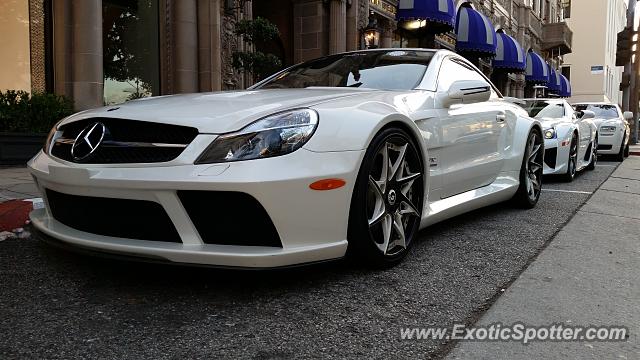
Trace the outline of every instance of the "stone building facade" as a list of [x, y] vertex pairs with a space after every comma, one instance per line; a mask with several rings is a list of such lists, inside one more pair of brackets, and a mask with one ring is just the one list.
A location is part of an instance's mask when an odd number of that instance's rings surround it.
[[[398, 37], [396, 17], [399, 0], [28, 0], [29, 35], [27, 47], [30, 51], [30, 82], [24, 83], [34, 91], [50, 91], [70, 97], [78, 110], [120, 102], [144, 96], [247, 88], [256, 80], [252, 75], [233, 70], [232, 52], [253, 49], [234, 33], [235, 23], [243, 19], [266, 18], [278, 27], [280, 36], [269, 44], [256, 44], [257, 49], [276, 54], [286, 66], [328, 54], [365, 48], [370, 45], [365, 36], [366, 31], [375, 28], [377, 36], [375, 47], [411, 46]], [[562, 63], [562, 56], [571, 50], [571, 32], [563, 21], [569, 0], [471, 0], [474, 7], [489, 17], [494, 24], [516, 38], [525, 49], [530, 48], [544, 55], [555, 67]], [[525, 97], [525, 81], [523, 75], [511, 75], [502, 89], [506, 95]], [[455, 35], [450, 33], [438, 37], [437, 42], [441, 47], [451, 48], [455, 47]], [[491, 72], [490, 61], [480, 63], [487, 74]], [[0, 81], [0, 90], [7, 88]]]
[[[365, 48], [364, 29], [373, 21], [380, 30], [380, 46], [391, 46], [394, 31], [397, 0], [123, 0], [28, 0], [29, 43], [24, 45], [31, 51], [30, 82], [23, 83], [33, 91], [50, 91], [70, 97], [78, 110], [154, 95], [236, 89], [248, 87], [256, 80], [250, 75], [236, 71], [232, 65], [232, 54], [236, 51], [251, 50], [250, 46], [234, 33], [235, 23], [241, 20], [259, 17], [268, 19], [279, 28], [280, 36], [271, 43], [255, 45], [276, 54], [285, 66], [331, 53]], [[1, 91], [11, 86], [0, 83]], [[16, 62], [14, 58], [7, 58], [6, 63]]]

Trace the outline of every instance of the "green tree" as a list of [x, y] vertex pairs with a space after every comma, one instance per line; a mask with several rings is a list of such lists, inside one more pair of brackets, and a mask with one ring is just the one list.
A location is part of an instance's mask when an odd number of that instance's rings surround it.
[[[233, 58], [233, 67], [239, 71], [245, 71], [253, 73], [259, 79], [271, 74], [282, 68], [282, 62], [278, 57], [273, 54], [267, 53], [266, 54], [260, 51], [236, 51], [232, 54]], [[244, 42], [251, 45], [253, 44], [267, 42], [277, 38], [279, 34], [278, 28], [268, 20], [260, 17], [253, 20], [242, 20], [237, 22], [235, 26], [235, 34], [242, 37]]]

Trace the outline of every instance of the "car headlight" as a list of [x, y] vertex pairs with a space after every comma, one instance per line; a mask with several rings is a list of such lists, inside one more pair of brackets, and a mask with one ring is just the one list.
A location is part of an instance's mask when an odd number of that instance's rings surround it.
[[45, 154], [49, 154], [53, 141], [60, 136], [60, 131], [59, 133], [58, 128], [59, 124], [65, 119], [58, 121], [52, 128], [48, 134], [46, 138], [45, 142], [43, 146], [43, 151]]
[[601, 126], [600, 129], [601, 132], [609, 132], [607, 133], [615, 132], [616, 130], [616, 126]]
[[556, 133], [555, 128], [550, 128], [545, 130], [544, 131], [544, 135], [545, 139], [552, 139], [556, 138], [557, 134]]
[[254, 122], [237, 132], [222, 135], [216, 138], [199, 157], [195, 163], [202, 164], [228, 162], [273, 157], [287, 154], [297, 150], [307, 142], [314, 132], [318, 123], [318, 114], [312, 109], [298, 109], [272, 115]]

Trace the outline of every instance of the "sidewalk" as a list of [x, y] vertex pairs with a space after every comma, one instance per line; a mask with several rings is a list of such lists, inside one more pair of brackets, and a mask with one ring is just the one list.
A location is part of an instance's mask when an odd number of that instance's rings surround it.
[[31, 176], [25, 167], [2, 167], [0, 170], [0, 241], [17, 236], [27, 236], [29, 233], [23, 232], [22, 228], [27, 221], [29, 212], [33, 209], [34, 203], [30, 201], [23, 201], [23, 199], [33, 199], [41, 196], [34, 183]]
[[0, 203], [5, 202], [10, 200], [40, 197], [39, 192], [34, 184], [31, 176], [26, 167], [0, 167]]
[[450, 359], [637, 359], [640, 355], [640, 158], [632, 155], [622, 163], [605, 183], [594, 194], [537, 258], [504, 293], [479, 321], [477, 325], [487, 325], [500, 322], [509, 325], [519, 322], [529, 325], [547, 325], [561, 323], [571, 326], [626, 326], [629, 330], [628, 340], [624, 342], [535, 342], [524, 345], [518, 342], [459, 342], [449, 355]]

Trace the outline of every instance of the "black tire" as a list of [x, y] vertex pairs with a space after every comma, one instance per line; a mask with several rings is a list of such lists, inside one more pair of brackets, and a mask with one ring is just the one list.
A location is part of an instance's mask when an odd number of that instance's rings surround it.
[[594, 170], [596, 166], [598, 158], [597, 150], [598, 144], [598, 140], [597, 135], [592, 144], [592, 151], [591, 160], [588, 166], [587, 167], [588, 170]]
[[625, 145], [624, 156], [625, 158], [629, 157], [630, 153], [630, 146], [628, 142], [626, 146]]
[[577, 172], [578, 156], [578, 136], [574, 133], [571, 140], [569, 157], [567, 163], [567, 172], [562, 176], [564, 181], [569, 182], [573, 181]]
[[[385, 268], [398, 264], [406, 255], [417, 236], [422, 213], [424, 197], [424, 174], [426, 170], [423, 165], [423, 160], [417, 147], [412, 138], [402, 129], [392, 127], [382, 130], [372, 141], [366, 152], [355, 184], [351, 203], [348, 233], [349, 255], [372, 267]], [[390, 165], [385, 172], [383, 166], [385, 153]], [[400, 161], [402, 149], [406, 144], [405, 159]], [[403, 240], [397, 225], [401, 227], [404, 234]], [[399, 169], [394, 173], [393, 168]]]
[[[520, 184], [518, 189], [512, 200], [513, 204], [519, 207], [529, 209], [535, 207], [538, 201], [542, 187], [544, 148], [544, 141], [539, 130], [534, 128], [530, 132], [528, 136], [520, 171]], [[530, 187], [535, 185], [532, 181], [535, 176], [537, 184], [533, 189]], [[529, 146], [533, 142], [533, 147]]]
[[623, 134], [622, 140], [619, 151], [615, 158], [618, 161], [623, 162], [625, 158], [625, 142], [626, 134], [627, 133]]

